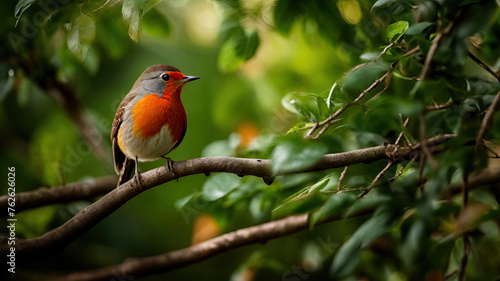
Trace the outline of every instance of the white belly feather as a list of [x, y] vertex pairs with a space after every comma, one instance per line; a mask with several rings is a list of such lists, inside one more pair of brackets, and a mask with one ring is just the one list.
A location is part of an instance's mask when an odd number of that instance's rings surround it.
[[[130, 113], [133, 110], [126, 110], [123, 122], [120, 127], [118, 133], [118, 143], [121, 144], [120, 148], [127, 157], [134, 160], [137, 158], [140, 162], [149, 161], [153, 161], [167, 154], [176, 145], [172, 138], [168, 125], [163, 126], [158, 134], [155, 135], [146, 139], [143, 139], [134, 135], [132, 128], [133, 126], [132, 117]], [[131, 102], [130, 106], [135, 103]]]

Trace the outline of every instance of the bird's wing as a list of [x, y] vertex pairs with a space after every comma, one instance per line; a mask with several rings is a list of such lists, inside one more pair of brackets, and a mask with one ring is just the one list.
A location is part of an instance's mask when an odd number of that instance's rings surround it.
[[113, 156], [114, 167], [116, 174], [120, 175], [125, 162], [128, 159], [118, 146], [118, 142], [117, 138], [118, 132], [123, 120], [122, 119], [124, 114], [125, 108], [132, 100], [136, 95], [134, 94], [129, 94], [124, 98], [120, 104], [116, 113], [112, 124], [111, 137], [112, 148]]
[[117, 187], [128, 181], [131, 177], [135, 167], [135, 165], [137, 165], [134, 160], [128, 159], [130, 158], [125, 158], [123, 165], [122, 172], [123, 173], [119, 174], [119, 178], [117, 183]]
[[185, 119], [184, 122], [183, 131], [180, 138], [179, 139], [172, 148], [167, 154], [179, 146], [183, 139], [186, 133], [187, 127], [187, 123]]

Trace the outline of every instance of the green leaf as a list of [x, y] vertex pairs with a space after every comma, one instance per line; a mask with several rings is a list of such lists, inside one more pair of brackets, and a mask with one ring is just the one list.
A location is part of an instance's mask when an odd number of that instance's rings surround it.
[[341, 91], [340, 82], [336, 81], [332, 87], [326, 100], [327, 106], [330, 111], [333, 112], [334, 108], [337, 107], [341, 106], [348, 102], [349, 102], [350, 98], [349, 97], [346, 93]]
[[385, 208], [379, 208], [373, 215], [373, 216], [359, 227], [349, 239], [348, 241], [341, 246], [334, 258], [331, 270], [332, 275], [336, 277], [343, 277], [351, 273], [355, 269], [359, 262], [360, 258], [360, 251], [369, 244], [387, 232], [396, 224], [398, 220], [395, 220], [392, 212]]
[[256, 193], [262, 188], [264, 184], [260, 178], [252, 177], [246, 177], [242, 179], [242, 184], [235, 190], [229, 194], [225, 200], [224, 205], [229, 206], [237, 203], [247, 198], [252, 197]]
[[388, 99], [384, 99], [383, 102], [385, 102], [390, 105], [391, 105], [390, 109], [391, 109], [393, 115], [401, 114], [403, 116], [417, 116], [422, 110], [424, 106], [421, 102], [413, 100], [407, 99], [394, 98], [390, 98]]
[[236, 49], [237, 54], [245, 60], [245, 61], [251, 58], [255, 54], [260, 42], [259, 39], [257, 31], [254, 30], [247, 33], [245, 33], [245, 39], [243, 40], [238, 40], [239, 44], [237, 44]]
[[410, 1], [392, 0], [379, 0], [372, 5], [372, 10], [374, 11], [387, 8], [391, 13], [393, 15], [397, 15], [407, 10], [411, 9], [411, 7], [412, 3]]
[[417, 220], [411, 225], [406, 237], [404, 241], [401, 245], [402, 261], [404, 262], [405, 266], [411, 266], [414, 262], [418, 261], [418, 257], [428, 243], [428, 235], [425, 223], [421, 220]]
[[136, 1], [130, 0], [125, 0], [123, 3], [122, 9], [122, 13], [123, 19], [128, 28], [128, 33], [131, 39], [132, 39], [137, 42], [139, 38], [140, 34], [140, 19], [141, 17], [140, 12], [136, 5]]
[[375, 9], [384, 8], [388, 6], [394, 4], [396, 4], [401, 1], [399, 0], [377, 0], [372, 7], [372, 9]]
[[269, 158], [269, 156], [272, 152], [272, 150], [277, 142], [278, 138], [278, 134], [268, 133], [264, 133], [262, 134], [261, 134], [255, 139], [251, 142], [247, 148], [247, 152], [248, 151], [260, 154], [258, 155], [263, 155], [268, 156], [264, 158]]
[[142, 26], [143, 30], [150, 34], [160, 37], [166, 37], [170, 36], [171, 30], [170, 24], [166, 16], [160, 12], [156, 9], [151, 9], [147, 14], [142, 17]]
[[251, 199], [248, 209], [252, 217], [256, 220], [261, 220], [266, 217], [268, 217], [273, 204], [276, 193], [276, 191], [270, 190], [266, 190], [263, 192], [258, 194]]
[[373, 82], [379, 78], [386, 72], [390, 69], [390, 64], [382, 60], [379, 60], [373, 63], [368, 63], [359, 65], [346, 73], [341, 82], [340, 90], [345, 93], [349, 94], [351, 96], [358, 96], [360, 92], [369, 87]]
[[216, 156], [232, 156], [235, 149], [239, 146], [241, 142], [240, 137], [237, 133], [231, 133], [228, 138], [229, 139], [215, 141], [209, 144], [203, 149], [202, 154], [203, 157]]
[[15, 15], [14, 13], [16, 20], [16, 27], [19, 20], [22, 15], [35, 1], [36, 0], [19, 0], [15, 8]]
[[232, 155], [231, 150], [229, 146], [229, 144], [227, 140], [219, 140], [213, 142], [209, 144], [203, 149], [202, 153], [202, 157], [217, 156], [230, 156]]
[[321, 208], [312, 215], [310, 222], [311, 227], [315, 225], [316, 223], [333, 216], [342, 214], [349, 207], [354, 203], [356, 199], [356, 195], [354, 193], [346, 192], [340, 192], [342, 193], [335, 194], [330, 197]]
[[303, 9], [301, 1], [279, 0], [276, 5], [274, 12], [274, 19], [277, 29], [285, 35], [289, 33], [293, 24], [300, 16]]
[[272, 212], [273, 217], [274, 219], [302, 213], [308, 212], [315, 209], [319, 207], [323, 204], [325, 200], [325, 196], [318, 192], [313, 192], [315, 193], [310, 193], [306, 195], [302, 198], [285, 201], [286, 202], [276, 207]]
[[176, 201], [174, 205], [177, 211], [181, 210], [185, 206], [199, 196], [203, 195], [202, 194], [201, 192], [194, 192], [196, 193], [192, 193], [187, 196]]
[[409, 93], [410, 97], [415, 98], [422, 101], [426, 104], [430, 104], [434, 101], [437, 101], [438, 103], [445, 102], [451, 97], [450, 92], [445, 79], [444, 78], [440, 78], [436, 80], [417, 81], [414, 86]]
[[219, 30], [219, 39], [223, 42], [227, 41], [230, 38], [234, 36], [240, 36], [244, 35], [244, 31], [239, 21], [240, 19], [237, 14], [231, 14], [230, 16], [226, 17], [222, 23], [221, 24]]
[[374, 189], [366, 195], [359, 200], [356, 201], [348, 211], [345, 216], [345, 217], [349, 217], [361, 211], [381, 205], [390, 201], [391, 201], [391, 196], [384, 194], [382, 194], [379, 190], [375, 189]]
[[408, 35], [418, 35], [423, 34], [425, 30], [426, 30], [431, 26], [434, 24], [430, 22], [422, 22], [414, 24], [407, 29], [405, 34]]
[[210, 177], [203, 185], [202, 192], [205, 198], [210, 201], [214, 201], [221, 198], [225, 196], [238, 187], [241, 183], [241, 178], [233, 174], [225, 173], [220, 173]]
[[316, 94], [299, 92], [291, 92], [283, 97], [281, 101], [283, 107], [292, 113], [297, 114], [306, 118], [310, 122], [317, 122], [328, 113], [328, 108], [324, 99], [317, 95]]
[[273, 173], [285, 173], [295, 171], [300, 171], [301, 169], [305, 169], [313, 165], [327, 152], [328, 148], [324, 143], [318, 142], [309, 142], [297, 135], [293, 134], [288, 136], [276, 146], [272, 154], [272, 169]]
[[122, 58], [128, 51], [127, 45], [131, 43], [130, 42], [128, 35], [123, 32], [117, 32], [123, 28], [123, 23], [119, 21], [115, 22], [111, 21], [104, 24], [99, 25], [96, 31], [96, 41], [100, 43], [101, 42], [105, 42], [105, 44], [99, 44], [99, 47], [102, 47], [106, 54], [101, 54], [107, 56], [111, 59], [116, 60]]
[[259, 44], [259, 39], [258, 35], [256, 31], [242, 32], [232, 31], [234, 32], [231, 36], [222, 46], [219, 52], [218, 61], [219, 68], [224, 72], [230, 72], [234, 71], [240, 67], [244, 62], [252, 57], [255, 53]]
[[235, 40], [227, 40], [221, 47], [219, 51], [218, 58], [218, 64], [219, 68], [222, 72], [227, 73], [232, 72], [236, 70], [244, 63], [244, 59], [238, 56], [236, 50], [237, 44]]
[[317, 182], [316, 183], [309, 187], [309, 192], [318, 192], [320, 191], [327, 186], [332, 178], [331, 176], [327, 176]]
[[135, 0], [124, 0], [122, 7], [122, 14], [123, 20], [128, 28], [128, 33], [131, 39], [137, 42], [139, 40], [140, 32], [140, 23], [142, 18], [147, 12], [162, 0], [151, 0], [147, 1]]
[[390, 42], [396, 42], [404, 35], [407, 30], [410, 24], [406, 21], [399, 21], [394, 23], [387, 26], [386, 30], [386, 34]]
[[82, 13], [72, 17], [69, 28], [67, 42], [69, 50], [74, 54], [79, 61], [83, 61], [94, 39], [95, 35], [95, 23], [93, 18]]

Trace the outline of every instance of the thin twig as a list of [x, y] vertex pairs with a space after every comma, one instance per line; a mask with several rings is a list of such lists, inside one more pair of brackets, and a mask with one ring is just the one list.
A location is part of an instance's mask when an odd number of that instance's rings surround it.
[[[471, 175], [470, 175], [468, 179], [467, 186], [469, 190], [474, 187], [484, 186], [488, 186], [492, 184], [492, 183], [496, 183], [500, 182], [500, 167], [491, 167]], [[456, 182], [450, 184], [441, 198], [448, 200], [453, 196], [459, 194], [463, 192], [463, 182]]]
[[500, 91], [495, 97], [493, 101], [488, 108], [482, 121], [479, 132], [475, 140], [476, 148], [477, 151], [479, 147], [482, 143], [482, 140], [491, 126], [493, 121], [493, 117], [494, 113], [500, 104]]
[[463, 237], [463, 244], [464, 242], [463, 249], [463, 253], [460, 264], [459, 275], [459, 280], [461, 281], [465, 281], [466, 279], [466, 270], [468, 262], [468, 257], [470, 250], [470, 241], [467, 232]]
[[[399, 135], [395, 143], [395, 145], [398, 145], [401, 138], [404, 134], [404, 131], [402, 130]], [[410, 118], [406, 118], [406, 119], [403, 124], [403, 127], [406, 127], [408, 123], [409, 119]]]
[[450, 101], [444, 104], [438, 105], [434, 105], [426, 106], [425, 109], [426, 112], [433, 111], [435, 111], [445, 109], [451, 108], [455, 103], [452, 101]]
[[306, 138], [317, 139], [327, 130], [323, 127], [322, 130], [315, 136], [313, 136], [314, 131], [319, 127], [324, 126], [328, 127], [331, 122], [342, 113], [349, 107], [355, 104], [365, 96], [369, 92], [375, 88], [384, 81], [387, 76], [392, 72], [392, 69], [386, 72], [383, 76], [373, 82], [369, 87], [362, 91], [358, 97], [354, 100], [345, 104], [334, 113], [324, 120], [318, 123], [317, 122], [317, 126], [313, 126], [305, 135]]
[[447, 27], [436, 35], [433, 40], [430, 47], [425, 60], [424, 65], [420, 74], [418, 80], [423, 81], [426, 77], [429, 71], [432, 60], [439, 45], [440, 40], [444, 37], [450, 33], [456, 22], [456, 21], [461, 14], [463, 10], [459, 10], [454, 19], [450, 21], [450, 22]]
[[424, 153], [420, 153], [419, 169], [418, 178], [418, 187], [422, 195], [424, 192], [424, 185], [425, 183], [423, 177], [424, 168], [425, 168], [426, 157]]
[[[480, 145], [482, 144], [482, 140], [486, 133], [489, 128], [491, 127], [492, 117], [496, 109], [500, 103], [500, 91], [495, 97], [492, 103], [488, 108], [481, 124], [479, 132], [475, 140], [476, 146], [476, 150], [478, 150]], [[493, 76], [500, 82], [500, 75], [494, 71], [468, 50], [468, 56], [489, 73]]]
[[330, 191], [324, 191], [325, 194], [337, 194], [341, 192], [349, 192], [362, 191], [366, 190], [366, 187], [360, 187], [356, 188], [345, 188], [340, 190]]
[[389, 178], [389, 181], [388, 179], [387, 183], [391, 183], [395, 181], [402, 173], [406, 167], [407, 167], [413, 163], [414, 163], [418, 156], [418, 154], [415, 154], [413, 158], [410, 161], [405, 167], [401, 167], [400, 171], [393, 177]]
[[427, 137], [426, 139], [427, 132], [425, 119], [423, 114], [422, 112], [419, 116], [420, 126], [420, 142], [422, 146], [422, 150], [426, 157], [425, 159], [430, 161], [430, 162], [434, 169], [437, 169], [439, 165], [437, 161], [433, 156], [427, 143]]
[[412, 55], [416, 53], [420, 50], [420, 46], [416, 46], [416, 47], [410, 50], [404, 54], [402, 55], [405, 57]]
[[445, 280], [448, 280], [449, 279], [460, 272], [460, 269], [456, 269], [450, 272], [450, 273], [445, 276]]
[[387, 165], [381, 170], [370, 184], [367, 188], [366, 186], [366, 190], [359, 194], [357, 198], [358, 199], [359, 199], [366, 195], [375, 185], [378, 181], [389, 169], [395, 162], [393, 161], [389, 161]]
[[478, 58], [469, 51], [468, 52], [468, 56], [473, 60], [480, 66], [493, 76], [500, 82], [500, 74], [499, 74], [494, 71], [484, 63]]
[[378, 61], [389, 49], [395, 45], [395, 43], [391, 43], [385, 47], [379, 54], [376, 58], [372, 60], [372, 63]]
[[[333, 114], [321, 122], [315, 123], [313, 125], [305, 135], [305, 138], [318, 139], [328, 128], [334, 121], [333, 120], [346, 110], [349, 107], [355, 104], [365, 96], [369, 92], [375, 88], [384, 81], [397, 65], [398, 61], [396, 61], [391, 64], [391, 69], [387, 71], [384, 75], [372, 83], [369, 87], [362, 91], [358, 97], [353, 101], [345, 104]], [[376, 62], [390, 47], [394, 46], [394, 43], [391, 43], [383, 49], [383, 51], [370, 63]], [[403, 56], [406, 57], [412, 55], [420, 50], [419, 46], [418, 46], [406, 52]], [[314, 132], [320, 127], [323, 128], [313, 137]], [[379, 94], [388, 88], [388, 84], [380, 93], [376, 94]]]
[[340, 191], [341, 189], [342, 183], [345, 177], [348, 167], [349, 166], [345, 166], [344, 169], [340, 175], [338, 184], [337, 191]]
[[492, 154], [494, 155], [492, 156], [487, 155], [488, 158], [497, 159], [495, 158], [500, 158], [500, 155], [495, 151], [491, 148], [486, 145], [484, 146], [486, 150]]
[[[306, 138], [318, 139], [326, 130], [334, 119], [343, 112], [350, 106], [357, 103], [360, 99], [364, 97], [364, 95], [372, 90], [381, 83], [382, 83], [387, 76], [392, 72], [392, 68], [394, 68], [397, 63], [396, 61], [391, 67], [391, 70], [385, 73], [382, 77], [378, 79], [371, 85], [367, 89], [363, 90], [357, 98], [353, 101], [346, 104], [338, 110], [333, 114], [323, 121], [314, 124], [310, 129], [305, 135]], [[383, 49], [381, 53], [374, 59], [369, 63], [373, 63], [380, 59], [390, 48], [394, 46], [394, 43], [391, 43]], [[323, 127], [317, 135], [313, 136], [314, 132], [320, 127]]]

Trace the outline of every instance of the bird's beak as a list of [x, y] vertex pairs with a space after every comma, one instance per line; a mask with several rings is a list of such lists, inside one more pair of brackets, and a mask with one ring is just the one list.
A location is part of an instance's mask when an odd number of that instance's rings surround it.
[[185, 83], [199, 79], [200, 79], [200, 77], [194, 76], [185, 76], [185, 77], [179, 80], [178, 81], [183, 84]]

